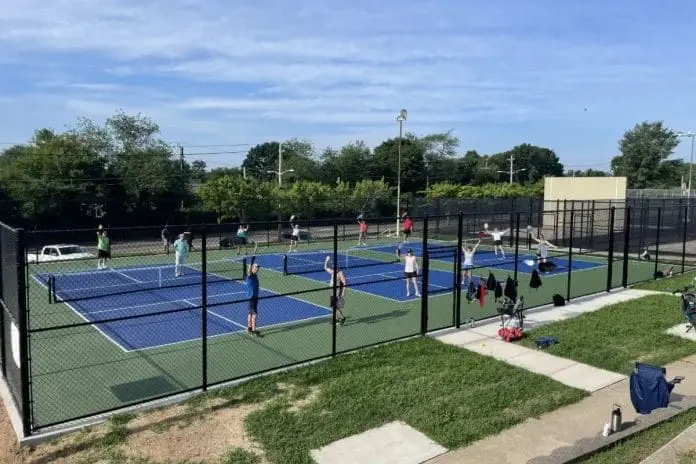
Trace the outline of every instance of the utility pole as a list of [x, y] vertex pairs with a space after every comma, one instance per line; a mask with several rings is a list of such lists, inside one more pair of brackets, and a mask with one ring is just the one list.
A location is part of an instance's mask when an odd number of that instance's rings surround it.
[[528, 170], [526, 168], [518, 169], [516, 172], [514, 169], [514, 154], [512, 153], [511, 152], [509, 160], [510, 164], [509, 171], [503, 171], [499, 170], [496, 172], [500, 173], [504, 173], [509, 174], [509, 184], [513, 184], [513, 178], [514, 174]]
[[[183, 181], [184, 169], [184, 149], [183, 145], [179, 144], [180, 154], [180, 170]], [[180, 207], [181, 212], [185, 211], [184, 210], [184, 200], [182, 197]]]

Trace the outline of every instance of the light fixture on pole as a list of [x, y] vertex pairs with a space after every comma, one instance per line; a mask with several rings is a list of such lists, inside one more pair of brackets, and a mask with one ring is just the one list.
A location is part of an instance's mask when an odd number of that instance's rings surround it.
[[396, 215], [396, 236], [399, 237], [400, 223], [400, 206], [401, 184], [400, 186], [401, 178], [401, 144], [403, 129], [403, 124], [407, 117], [407, 110], [402, 108], [399, 114], [396, 119], [399, 123], [398, 153], [397, 181], [397, 192]]
[[526, 171], [527, 169], [525, 168], [514, 170], [514, 156], [515, 155], [511, 154], [509, 159], [510, 163], [510, 167], [509, 171], [503, 171], [499, 170], [496, 172], [501, 173], [509, 174], [509, 184], [513, 184], [513, 176], [517, 173]]
[[694, 137], [696, 136], [695, 132], [689, 131], [685, 133], [683, 132], [678, 132], [676, 136], [681, 137], [691, 138], [691, 151], [689, 167], [688, 193], [689, 198], [691, 195], [692, 169], [693, 164], [694, 146]]

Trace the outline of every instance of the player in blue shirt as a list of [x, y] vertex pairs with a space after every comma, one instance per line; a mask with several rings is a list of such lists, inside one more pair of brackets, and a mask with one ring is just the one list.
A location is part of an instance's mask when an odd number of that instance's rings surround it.
[[260, 336], [260, 332], [256, 329], [256, 321], [258, 310], [259, 289], [260, 289], [258, 274], [259, 268], [258, 263], [255, 263], [255, 256], [251, 261], [251, 262], [245, 282], [247, 299], [249, 299], [248, 308], [249, 312], [247, 321], [247, 332], [250, 334]]

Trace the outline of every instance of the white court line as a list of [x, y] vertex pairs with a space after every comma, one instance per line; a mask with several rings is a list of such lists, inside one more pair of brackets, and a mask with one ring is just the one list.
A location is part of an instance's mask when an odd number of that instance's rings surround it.
[[[332, 315], [328, 314], [327, 315], [315, 316], [308, 318], [300, 319], [264, 326], [263, 325], [262, 330], [273, 328], [280, 327], [322, 318], [323, 319]], [[202, 340], [198, 336], [197, 338], [184, 340], [158, 345], [149, 346], [132, 350], [128, 350], [127, 352], [133, 352], [153, 349], [177, 345]], [[208, 336], [207, 339], [209, 340], [217, 337], [234, 335], [243, 333], [243, 331], [239, 330], [237, 331], [227, 332]]]
[[[168, 300], [152, 303], [128, 306], [95, 311], [88, 311], [83, 313], [90, 315], [106, 313], [111, 312], [128, 310], [168, 304], [181, 302], [188, 303], [190, 299], [197, 300], [202, 298], [200, 297], [196, 297], [194, 298], [186, 299]], [[218, 294], [208, 295], [208, 297], [223, 296], [233, 295], [240, 294], [246, 294], [242, 291], [238, 292], [222, 293]]]
[[[125, 349], [122, 345], [114, 340], [98, 327], [95, 322], [88, 319], [79, 311], [69, 303], [61, 301], [60, 303], [64, 304], [74, 312], [79, 317], [84, 321], [90, 323], [90, 325], [108, 340], [115, 345], [124, 352], [129, 352], [129, 350]], [[42, 282], [38, 279], [36, 275], [31, 276], [43, 287], [48, 290], [48, 287]]]
[[[219, 318], [239, 327], [246, 329], [247, 327], [232, 320], [223, 316], [218, 314], [211, 310], [206, 310], [208, 313]], [[184, 302], [188, 304], [197, 308], [201, 307], [200, 306], [195, 304], [188, 300], [181, 300]]]

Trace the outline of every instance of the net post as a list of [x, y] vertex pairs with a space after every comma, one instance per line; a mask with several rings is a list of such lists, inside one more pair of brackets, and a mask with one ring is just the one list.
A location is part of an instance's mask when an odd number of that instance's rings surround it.
[[657, 211], [658, 212], [657, 219], [656, 243], [655, 246], [655, 256], [654, 275], [654, 279], [658, 278], [657, 277], [659, 258], [659, 253], [660, 237], [662, 218], [662, 207], [658, 206]]
[[47, 286], [48, 294], [48, 304], [52, 304], [52, 293], [53, 279], [53, 275], [49, 275], [48, 278]]
[[[513, 248], [514, 242], [514, 237], [512, 233], [514, 229], [515, 225], [515, 213], [510, 213], [509, 218], [509, 227], [511, 232], [509, 238], [509, 246]], [[519, 228], [519, 223], [518, 225], [518, 230]]]
[[201, 272], [202, 276], [201, 285], [201, 343], [202, 383], [202, 390], [206, 392], [208, 384], [208, 365], [207, 354], [208, 356], [207, 335], [208, 316], [207, 309], [207, 236], [207, 229], [203, 226], [201, 233]]
[[454, 287], [455, 293], [454, 297], [453, 320], [455, 327], [460, 329], [461, 323], [461, 315], [460, 311], [461, 295], [461, 264], [463, 240], [463, 213], [460, 211], [458, 215], [458, 227], [457, 248], [455, 256], [454, 283]]
[[628, 258], [630, 250], [630, 236], [631, 210], [632, 212], [631, 206], [627, 206], [625, 210], [624, 227], [624, 241], [623, 252], [622, 275], [622, 287], [627, 289], [628, 281]]
[[332, 279], [332, 295], [331, 299], [332, 313], [332, 356], [336, 356], [337, 350], [337, 289], [338, 253], [338, 223], [334, 220], [333, 229], [333, 261], [332, 268], [333, 266]]
[[246, 279], [248, 267], [247, 266], [247, 258], [245, 257], [243, 257], [242, 262], [242, 278], [241, 280], [245, 281]]
[[288, 275], [288, 258], [287, 254], [284, 254], [283, 257], [283, 273], [284, 275]]
[[[571, 284], [572, 266], [573, 244], [573, 232], [574, 212], [575, 211], [571, 210], [570, 215], [570, 226], [569, 243], [568, 266], [566, 301], [571, 301]], [[564, 224], [565, 222], [565, 210], [564, 212]], [[565, 230], [565, 224], [564, 227]]]
[[684, 218], [683, 222], [682, 243], [681, 269], [682, 275], [685, 271], [685, 260], [686, 250], [687, 234], [688, 222], [689, 206], [688, 204], [684, 206]]
[[427, 333], [428, 321], [428, 310], [429, 288], [429, 262], [428, 239], [428, 235], [429, 221], [428, 214], [426, 214], [423, 219], [422, 243], [423, 267], [421, 307], [421, 318], [420, 331], [421, 335], [425, 335]]
[[608, 292], [612, 289], [613, 275], [614, 241], [615, 207], [612, 206], [610, 210], [609, 227], [609, 241], [608, 260], [608, 264], [606, 286], [606, 291]]
[[516, 229], [515, 240], [515, 249], [514, 253], [515, 257], [514, 268], [514, 279], [516, 282], [518, 278], [519, 254], [519, 238], [520, 230], [519, 232], [520, 226], [520, 212], [517, 212], [516, 214], [515, 231]]

